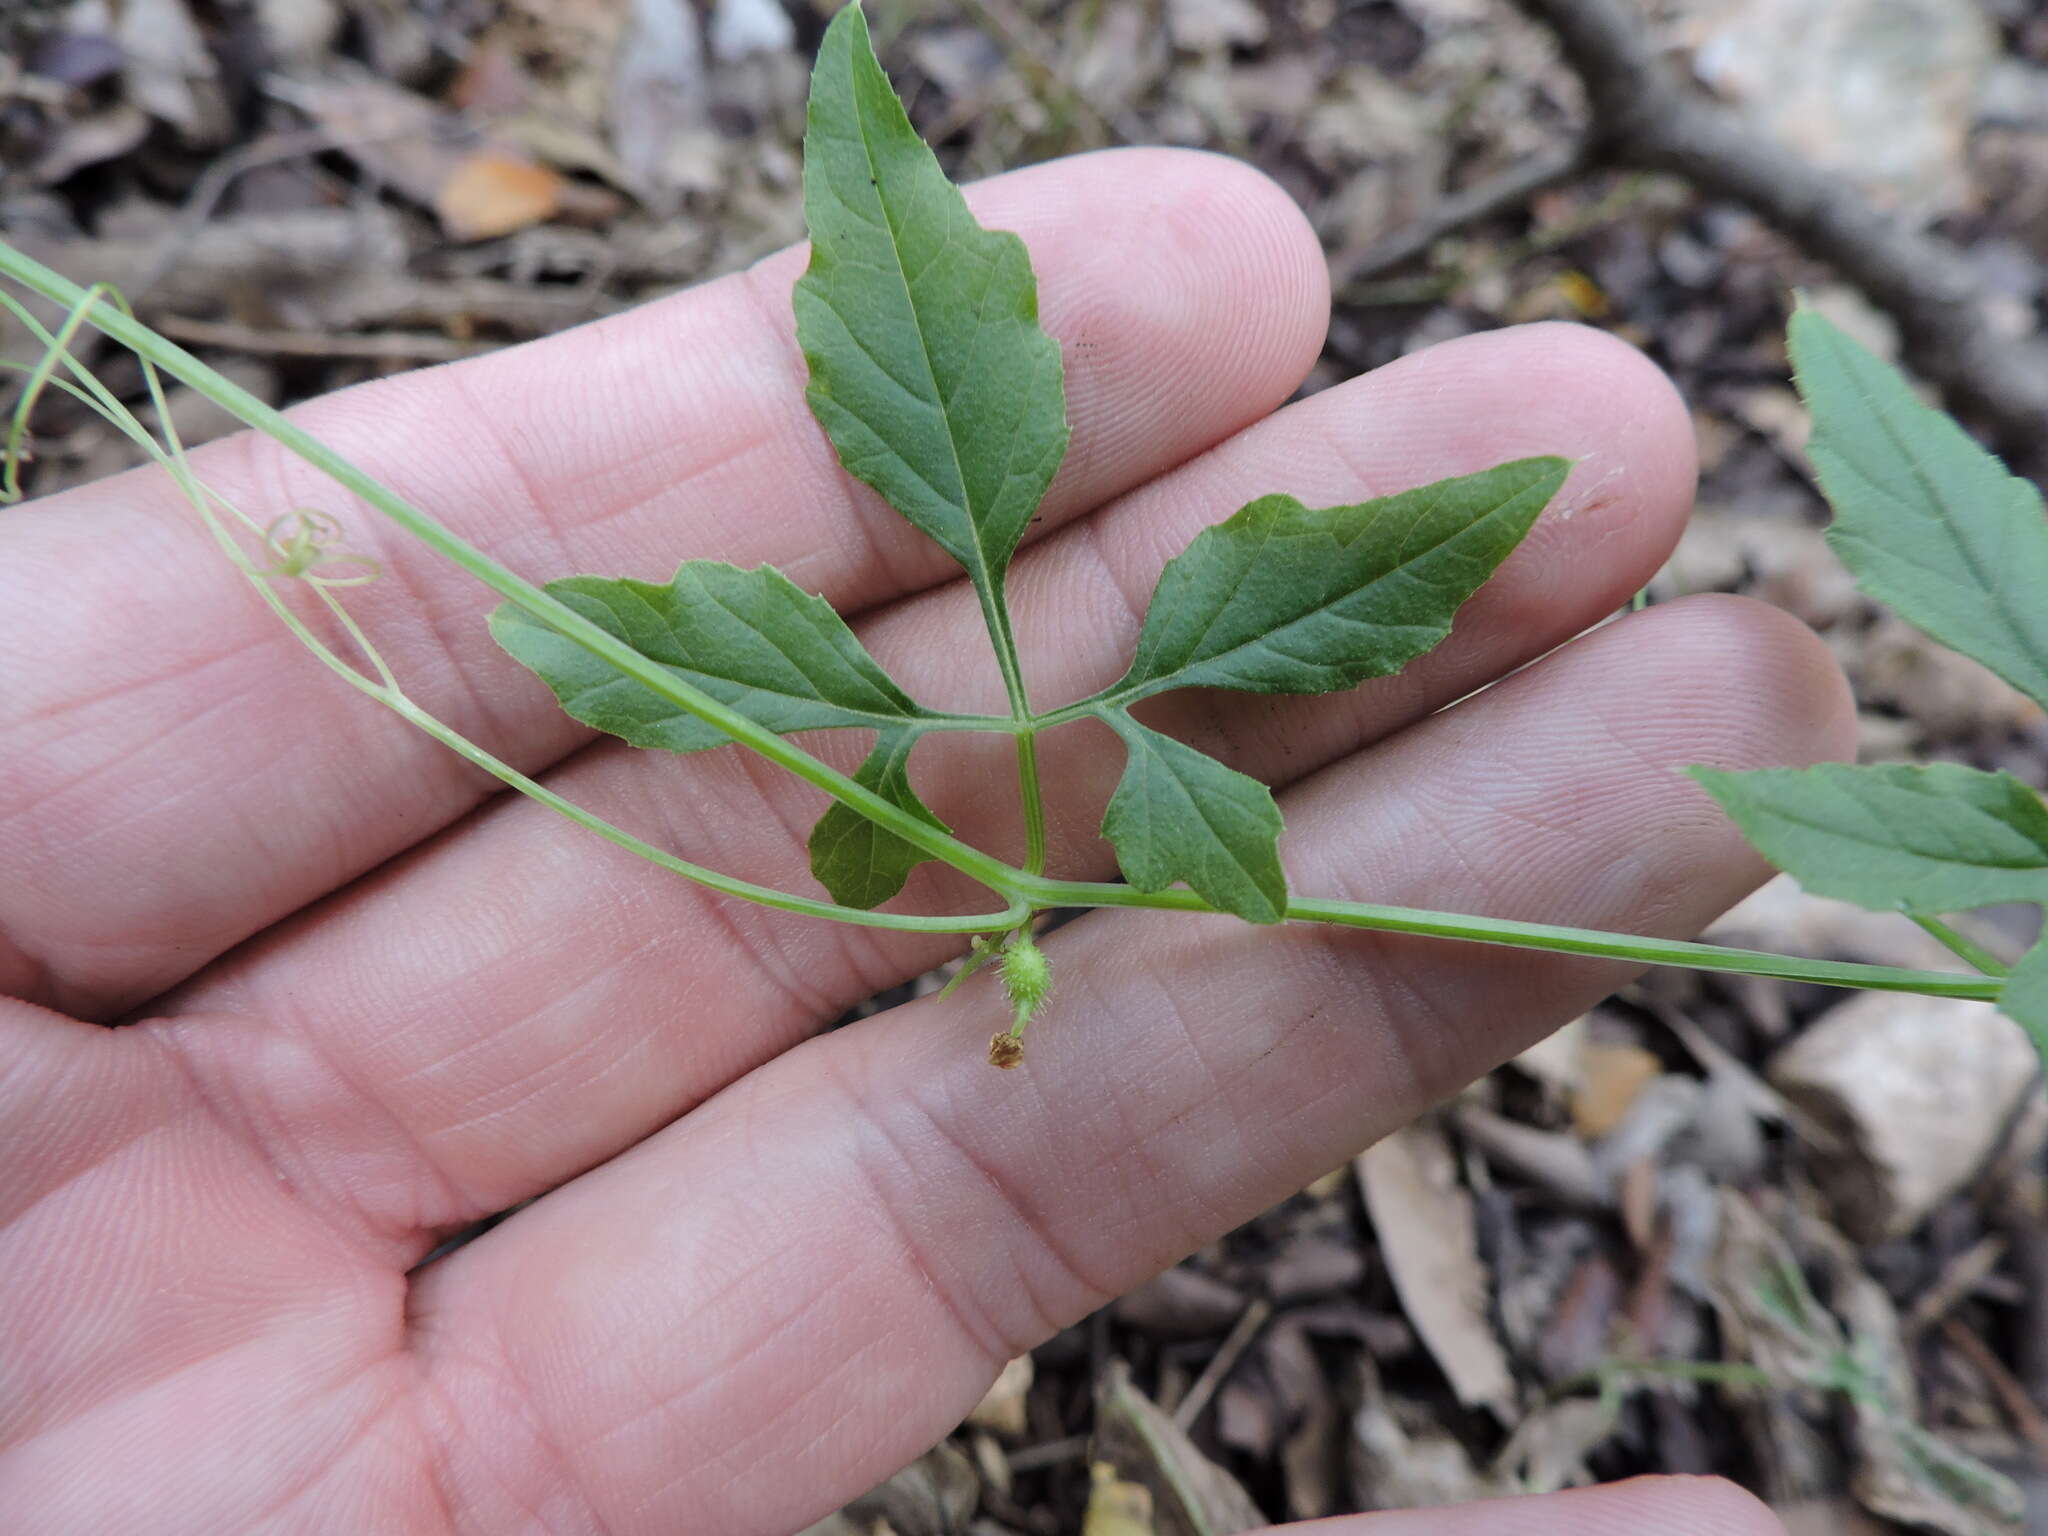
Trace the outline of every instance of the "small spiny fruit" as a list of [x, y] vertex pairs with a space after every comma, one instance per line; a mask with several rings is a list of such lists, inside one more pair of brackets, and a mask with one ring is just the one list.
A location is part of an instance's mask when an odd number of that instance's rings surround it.
[[1050, 989], [1051, 981], [1049, 962], [1027, 933], [1019, 932], [1004, 949], [1001, 962], [1001, 978], [1015, 1017], [1015, 1030], [1020, 1030], [1044, 1000]]
[[1007, 1070], [1021, 1063], [1023, 1055], [1022, 1031], [1049, 991], [1051, 982], [1049, 962], [1027, 932], [1021, 930], [1012, 936], [1002, 953], [1000, 965], [1001, 979], [1012, 1009], [1013, 1021], [1009, 1032], [995, 1034], [991, 1041], [988, 1057], [993, 1065]]

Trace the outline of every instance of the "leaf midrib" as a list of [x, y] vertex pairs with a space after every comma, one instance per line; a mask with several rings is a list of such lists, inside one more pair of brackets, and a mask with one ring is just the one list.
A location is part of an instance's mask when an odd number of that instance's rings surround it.
[[[1125, 706], [1180, 686], [1179, 676], [1197, 667], [1207, 667], [1252, 650], [1317, 619], [1328, 617], [1380, 630], [1435, 626], [1395, 625], [1330, 613], [1333, 608], [1371, 591], [1457, 539], [1493, 521], [1530, 494], [1533, 487], [1523, 487], [1486, 513], [1412, 554], [1363, 585], [1349, 587], [1336, 596], [1247, 641], [1198, 660], [1184, 662], [1171, 671], [1136, 684], [1119, 683], [1090, 698], [1054, 713], [1059, 718]], [[1222, 607], [1212, 616], [1190, 651], [1196, 650], [1221, 616]], [[1443, 490], [1436, 499], [1416, 513], [1415, 523], [1442, 505]], [[1272, 536], [1269, 530], [1264, 537], [1269, 544]]]
[[[648, 660], [687, 679], [702, 679], [743, 689], [744, 695], [789, 700], [832, 709], [859, 719], [860, 727], [849, 725], [839, 728], [890, 728], [910, 725], [923, 731], [933, 714], [910, 700], [911, 714], [887, 713], [840, 703], [824, 696], [817, 682], [788, 651], [773, 643], [754, 623], [699, 582], [699, 589], [707, 600], [769, 645], [815, 690], [810, 696], [748, 681], [702, 665], [669, 663], [650, 656]], [[674, 638], [676, 632], [670, 619], [641, 591], [629, 584], [621, 587], [659, 629]], [[643, 685], [622, 673], [615, 673], [583, 691], [582, 697], [609, 692], [621, 685], [645, 691]], [[651, 590], [673, 592], [672, 587]]]
[[[939, 385], [929, 343], [908, 274], [895, 211], [883, 182], [880, 166], [869, 134], [867, 110], [856, 78], [852, 94], [854, 123], [875, 191], [894, 261], [894, 273], [902, 287], [931, 395], [940, 413], [960, 495], [958, 506], [963, 515], [974, 556], [974, 566], [968, 573], [977, 586], [987, 589], [992, 579], [992, 567], [973, 505], [950, 406]], [[955, 237], [949, 228], [932, 258], [934, 262]], [[859, 59], [852, 59], [849, 74], [858, 75]]]

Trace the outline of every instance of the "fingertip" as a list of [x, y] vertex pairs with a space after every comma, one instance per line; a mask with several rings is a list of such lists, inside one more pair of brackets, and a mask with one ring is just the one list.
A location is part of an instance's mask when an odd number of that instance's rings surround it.
[[[1643, 587], [1674, 548], [1691, 510], [1698, 463], [1690, 415], [1671, 382], [1644, 354], [1616, 338], [1586, 326], [1548, 323], [1485, 332], [1438, 344], [1375, 371], [1358, 389], [1329, 390], [1299, 408], [1302, 420], [1340, 464], [1370, 466], [1367, 489], [1379, 495], [1529, 456], [1558, 456], [1574, 464], [1569, 478], [1528, 536], [1459, 622], [1470, 631], [1497, 635], [1512, 648], [1513, 637], [1549, 628], [1559, 613], [1582, 614], [1581, 627]], [[1324, 488], [1312, 484], [1297, 492], [1312, 501]]]
[[[1320, 353], [1329, 318], [1329, 273], [1319, 242], [1302, 211], [1279, 185], [1250, 165], [1218, 155], [1187, 149], [1141, 148], [1102, 151], [1005, 177], [1004, 206], [1031, 210], [1015, 224], [1035, 245], [1042, 222], [1048, 239], [1084, 242], [1092, 254], [1064, 262], [1060, 281], [1042, 292], [1046, 327], [1067, 350], [1070, 417], [1109, 423], [1092, 451], [1101, 456], [1133, 455], [1146, 441], [1185, 436], [1190, 422], [1205, 428], [1184, 457], [1267, 415], [1297, 389]], [[1044, 214], [1053, 199], [1064, 205], [1055, 220]]]
[[1497, 395], [1496, 417], [1513, 420], [1512, 435], [1531, 452], [1563, 455], [1573, 461], [1573, 473], [1525, 545], [1524, 564], [1550, 572], [1552, 580], [1577, 578], [1587, 530], [1573, 525], [1590, 522], [1618, 545], [1607, 564], [1612, 570], [1646, 578], [1674, 548], [1692, 508], [1698, 470], [1697, 445], [1689, 410], [1671, 379], [1644, 353], [1613, 335], [1584, 325], [1547, 321], [1451, 342], [1443, 367], [1483, 370]]
[[1635, 1536], [1648, 1531], [1661, 1536], [1785, 1536], [1785, 1527], [1761, 1500], [1724, 1478], [1701, 1476], [1645, 1476], [1614, 1484], [1551, 1494], [1489, 1500], [1438, 1509], [1351, 1516], [1286, 1527], [1287, 1536]]
[[1851, 688], [1835, 656], [1820, 636], [1796, 617], [1753, 598], [1710, 593], [1662, 605], [1630, 621], [1632, 632], [1668, 659], [1661, 685], [1673, 707], [1667, 714], [1672, 729], [1686, 733], [1697, 760], [1711, 767], [1735, 769], [1809, 764], [1855, 756], [1856, 712]]

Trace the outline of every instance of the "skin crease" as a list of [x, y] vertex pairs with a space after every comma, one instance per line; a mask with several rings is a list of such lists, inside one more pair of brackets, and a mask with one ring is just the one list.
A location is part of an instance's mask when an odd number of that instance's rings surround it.
[[[1008, 1358], [1266, 1207], [1588, 1005], [1626, 977], [1617, 966], [1388, 936], [1142, 913], [1090, 915], [1047, 941], [1055, 981], [1019, 1071], [992, 1073], [981, 1050], [1006, 1015], [994, 977], [819, 1038], [819, 1022], [952, 952], [948, 941], [824, 925], [706, 897], [510, 797], [318, 673], [229, 574], [156, 475], [137, 473], [0, 517], [0, 1044], [0, 1497], [14, 1532], [791, 1532], [861, 1492], [951, 1428]], [[1096, 154], [992, 180], [970, 192], [983, 221], [1025, 234], [1069, 368], [1074, 447], [1011, 586], [1027, 674], [1041, 706], [1090, 690], [1119, 670], [1162, 561], [1251, 495], [1281, 489], [1329, 505], [1544, 451], [1579, 460], [1570, 485], [1439, 650], [1400, 676], [1322, 700], [1186, 695], [1147, 718], [1279, 787], [1298, 890], [1679, 936], [1695, 932], [1765, 874], [1679, 766], [1803, 763], [1849, 749], [1848, 694], [1820, 642], [1779, 614], [1734, 598], [1678, 602], [1571, 639], [1613, 611], [1663, 561], [1689, 509], [1694, 462], [1685, 410], [1642, 357], [1591, 331], [1542, 326], [1451, 343], [1282, 409], [1318, 351], [1329, 299], [1316, 242], [1284, 194], [1241, 165], [1182, 151]], [[914, 695], [968, 708], [1000, 696], [972, 602], [934, 549], [841, 475], [804, 407], [786, 300], [802, 254], [553, 340], [317, 401], [303, 418], [357, 460], [529, 575], [591, 570], [658, 578], [687, 556], [775, 562], [832, 599]], [[692, 857], [798, 890], [817, 797], [725, 750], [658, 762], [588, 737], [482, 631], [490, 595], [386, 541], [376, 522], [258, 440], [204, 450], [199, 470], [263, 521], [297, 503], [334, 511], [388, 572], [351, 601], [421, 703], [562, 791]], [[1710, 1480], [1648, 1480], [1582, 1493], [1295, 1528], [1333, 1533], [1773, 1532], [1776, 1521], [1747, 1495]], [[1098, 878], [1114, 868], [1093, 831], [1120, 760], [1107, 734], [1085, 724], [1045, 738], [1055, 871]], [[970, 840], [1016, 851], [1006, 745], [952, 737], [920, 749], [914, 771], [932, 806]], [[538, 1194], [547, 1196], [447, 1259], [408, 1274], [449, 1229]], [[907, 898], [930, 911], [988, 900], [928, 867]], [[865, 741], [821, 746], [850, 767]]]

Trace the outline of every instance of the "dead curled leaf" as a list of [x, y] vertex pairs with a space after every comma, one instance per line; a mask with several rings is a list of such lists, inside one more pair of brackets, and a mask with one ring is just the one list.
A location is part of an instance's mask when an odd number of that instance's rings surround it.
[[499, 237], [547, 219], [560, 209], [569, 190], [566, 178], [507, 144], [486, 136], [463, 117], [390, 83], [359, 73], [329, 80], [271, 80], [270, 92], [309, 114], [331, 135], [337, 147], [408, 200], [433, 210], [450, 240], [462, 242]]
[[[1721, 1239], [1710, 1282], [1730, 1356], [1757, 1366], [1770, 1378], [1776, 1391], [1747, 1403], [1768, 1443], [1780, 1444], [1800, 1417], [1823, 1410], [1832, 1394], [1846, 1399], [1853, 1417], [1854, 1465], [1851, 1486], [1858, 1500], [1874, 1513], [1944, 1536], [2017, 1536], [2025, 1517], [2024, 1500], [2012, 1481], [1923, 1427], [1895, 1310], [1881, 1287], [1862, 1269], [1853, 1245], [1820, 1217], [1786, 1201], [1778, 1206], [1775, 1219], [1792, 1233], [1781, 1232], [1749, 1200], [1723, 1189]], [[1824, 1304], [1805, 1266], [1812, 1266], [1829, 1301]]]
[[1362, 1155], [1356, 1165], [1361, 1189], [1390, 1274], [1407, 1315], [1444, 1372], [1461, 1404], [1488, 1407], [1506, 1424], [1517, 1417], [1514, 1379], [1490, 1318], [1490, 1280], [1478, 1253], [1476, 1220], [1468, 1193], [1458, 1181], [1455, 1159], [1445, 1134], [1434, 1121], [1421, 1121], [1395, 1132]]
[[1097, 1461], [1091, 1468], [1091, 1487], [1081, 1536], [1155, 1536], [1153, 1499], [1145, 1485], [1120, 1479], [1113, 1464]]
[[530, 161], [482, 149], [459, 160], [444, 178], [433, 199], [434, 211], [452, 240], [467, 241], [499, 237], [551, 217], [560, 207], [563, 179], [555, 172]]
[[[1204, 1456], [1166, 1414], [1132, 1383], [1127, 1364], [1115, 1360], [1096, 1388], [1096, 1422], [1091, 1457], [1112, 1469], [1114, 1477], [1143, 1485], [1151, 1498], [1154, 1524], [1136, 1528], [1147, 1536], [1226, 1536], [1265, 1528], [1268, 1523], [1245, 1491], [1228, 1472]], [[1116, 1510], [1126, 1517], [1135, 1501], [1119, 1497]], [[1131, 1528], [1111, 1526], [1100, 1536], [1126, 1536]]]

